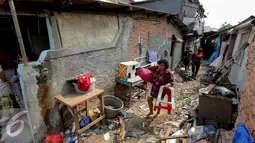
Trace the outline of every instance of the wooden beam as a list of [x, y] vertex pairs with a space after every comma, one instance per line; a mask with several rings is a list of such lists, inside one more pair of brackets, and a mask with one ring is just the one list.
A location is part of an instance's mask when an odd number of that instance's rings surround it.
[[100, 117], [95, 120], [86, 126], [79, 130], [78, 129], [78, 134], [80, 134], [86, 130], [87, 130], [94, 125], [105, 118], [105, 115], [104, 115]]
[[[167, 132], [165, 133], [165, 137], [168, 137], [170, 135], [171, 129], [172, 128], [168, 128]], [[166, 140], [162, 140], [161, 143], [166, 143]]]
[[22, 36], [20, 29], [18, 20], [17, 16], [16, 11], [13, 0], [9, 0], [8, 3], [9, 1], [9, 5], [11, 12], [12, 16], [15, 29], [17, 38], [18, 40], [19, 45], [22, 57], [22, 58], [27, 59], [27, 57], [23, 41]]
[[[19, 16], [35, 16], [42, 17], [46, 17], [49, 15], [45, 12], [41, 12], [43, 11], [38, 12], [37, 14], [32, 12], [26, 11], [19, 11], [15, 13]], [[4, 16], [8, 15], [12, 15], [11, 12], [5, 10], [1, 8], [0, 9], [0, 15], [6, 15]]]
[[162, 140], [174, 139], [183, 138], [188, 138], [188, 135], [178, 135], [174, 136], [170, 136], [162, 138]]

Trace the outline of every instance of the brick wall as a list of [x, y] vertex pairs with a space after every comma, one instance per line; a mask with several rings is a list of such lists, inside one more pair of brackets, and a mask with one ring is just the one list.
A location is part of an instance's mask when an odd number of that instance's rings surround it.
[[[242, 119], [245, 124], [247, 127], [253, 139], [255, 139], [255, 85], [254, 87], [255, 83], [255, 42], [254, 40], [251, 47], [249, 50], [248, 60], [247, 65], [248, 79], [246, 80], [244, 88], [241, 91], [241, 104], [239, 108], [242, 112]], [[240, 121], [240, 117], [239, 115], [236, 122], [236, 126]]]
[[143, 48], [148, 48], [148, 44], [149, 36], [161, 36], [165, 38], [167, 38], [165, 37], [171, 38], [173, 34], [178, 37], [181, 38], [181, 34], [180, 31], [171, 24], [167, 24], [167, 22], [163, 20], [163, 19], [159, 21], [153, 20], [143, 20], [139, 19], [141, 20], [134, 20], [133, 28], [131, 37], [130, 42], [131, 52], [131, 56], [132, 58], [136, 57], [137, 53], [137, 47], [139, 35], [141, 36], [142, 40]]

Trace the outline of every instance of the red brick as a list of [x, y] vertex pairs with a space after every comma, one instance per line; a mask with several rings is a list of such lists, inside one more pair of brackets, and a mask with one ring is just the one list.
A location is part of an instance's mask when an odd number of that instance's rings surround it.
[[250, 71], [249, 74], [251, 77], [251, 78], [255, 78], [255, 72], [254, 71]]
[[255, 139], [255, 131], [253, 131], [252, 134], [252, 138]]
[[[255, 102], [255, 94], [251, 94], [253, 95], [250, 95], [250, 98], [254, 104]], [[255, 113], [255, 110], [254, 111]]]
[[253, 69], [255, 67], [253, 65], [249, 64], [247, 65], [247, 69]]
[[[244, 113], [242, 116], [242, 121], [245, 122], [249, 119], [248, 118], [247, 114]], [[239, 118], [241, 117], [239, 116], [238, 116]]]
[[[132, 52], [130, 53], [135, 53], [131, 55], [133, 56], [136, 55], [137, 49], [137, 43], [138, 35], [140, 35], [142, 37], [143, 41], [143, 47], [147, 48], [148, 46], [148, 42], [149, 36], [159, 36], [166, 37], [166, 35], [172, 36], [171, 34], [179, 35], [179, 31], [172, 26], [171, 24], [167, 24], [164, 20], [159, 21], [155, 21], [151, 20], [147, 19], [149, 20], [135, 20], [134, 22], [133, 29], [130, 40], [130, 47]], [[174, 32], [174, 33], [172, 32], [173, 30]]]
[[[241, 109], [242, 113], [243, 120], [245, 124], [249, 130], [250, 133], [252, 133], [252, 136], [255, 137], [255, 43], [254, 41], [253, 44], [254, 47], [249, 50], [249, 52], [247, 64], [247, 69], [248, 77], [244, 85], [244, 87], [241, 94], [242, 94], [240, 102], [241, 102], [240, 106], [238, 107]], [[235, 125], [238, 124], [239, 120], [237, 120]]]
[[254, 46], [255, 48], [255, 42], [254, 42], [251, 44], [253, 48]]
[[246, 125], [246, 126], [249, 132], [250, 134], [252, 130], [252, 125], [250, 121], [250, 120], [247, 121], [243, 123]]

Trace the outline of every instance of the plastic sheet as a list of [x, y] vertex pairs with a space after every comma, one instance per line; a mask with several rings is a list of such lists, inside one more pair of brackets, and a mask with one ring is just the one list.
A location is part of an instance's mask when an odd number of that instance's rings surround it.
[[[220, 43], [221, 41], [220, 36], [216, 38], [214, 47], [214, 51], [210, 58], [209, 57], [208, 63], [209, 65], [213, 62], [215, 61], [215, 58], [216, 60], [219, 55], [220, 49]], [[213, 71], [214, 68], [215, 67], [211, 67]]]
[[213, 93], [215, 94], [219, 94], [226, 97], [234, 97], [235, 95], [235, 93], [228, 89], [222, 86], [217, 86], [213, 89]]
[[140, 78], [146, 82], [151, 82], [152, 80], [152, 75], [150, 70], [148, 69], [142, 68], [138, 70], [137, 69], [136, 74], [140, 77], [142, 77]]
[[200, 140], [200, 139], [207, 138], [214, 134], [215, 132], [216, 134], [216, 130], [213, 125], [207, 125], [203, 126], [199, 126], [193, 127], [189, 130], [188, 134], [189, 136], [189, 143], [194, 143]]
[[234, 135], [233, 138], [232, 142], [235, 143], [255, 143], [255, 141], [252, 140], [250, 136], [249, 132], [244, 123], [240, 122], [242, 123], [239, 123]]

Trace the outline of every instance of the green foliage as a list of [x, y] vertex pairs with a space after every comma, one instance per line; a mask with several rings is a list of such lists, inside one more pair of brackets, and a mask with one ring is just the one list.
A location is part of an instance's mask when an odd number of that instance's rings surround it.
[[220, 31], [222, 31], [228, 28], [232, 27], [232, 25], [226, 22], [225, 21], [222, 25], [221, 23], [221, 26], [219, 30]]

